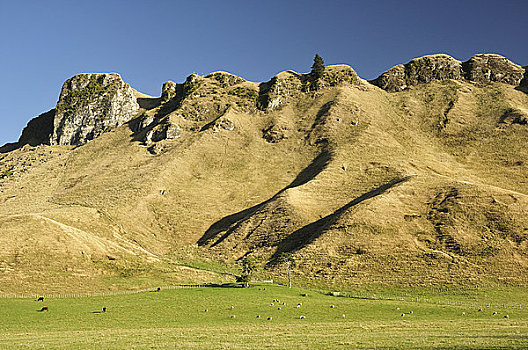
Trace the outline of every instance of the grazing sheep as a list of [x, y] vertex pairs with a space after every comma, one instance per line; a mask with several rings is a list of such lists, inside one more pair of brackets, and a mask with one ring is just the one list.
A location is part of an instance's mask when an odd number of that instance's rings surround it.
[[478, 312], [482, 312], [483, 311], [480, 307], [478, 310]]
[[237, 317], [235, 315], [231, 315], [232, 320], [233, 319]]
[[509, 318], [509, 315], [504, 315], [505, 320], [506, 319]]
[[405, 315], [405, 313], [403, 313], [402, 312], [401, 317], [404, 317]]
[[159, 286], [156, 290], [156, 292], [160, 292], [161, 288]]
[[342, 314], [341, 318], [345, 318], [346, 317], [345, 314]]
[[298, 308], [299, 308], [302, 306], [300, 305], [295, 306]]
[[205, 309], [204, 312], [208, 312], [208, 309]]
[[270, 303], [270, 306], [273, 306], [274, 304], [275, 303]]
[[48, 308], [49, 307], [43, 307], [39, 310], [37, 310], [38, 312], [49, 311]]
[[281, 310], [281, 307], [276, 308], [279, 310]]
[[266, 319], [268, 320], [272, 320], [272, 317], [271, 316]]
[[309, 295], [306, 293], [301, 294], [302, 297], [306, 297]]
[[467, 314], [464, 312], [462, 312], [462, 315], [465, 316]]
[[37, 301], [36, 299], [37, 302], [42, 301], [43, 302], [44, 301], [44, 297], [38, 297]]
[[284, 303], [283, 301], [282, 305], [286, 305], [285, 301]]
[[303, 315], [302, 315], [298, 318], [303, 319], [306, 317]]
[[396, 310], [400, 310], [400, 307], [397, 307]]
[[408, 312], [411, 314], [413, 314], [413, 311]]
[[497, 315], [497, 312], [493, 312], [492, 315]]
[[107, 308], [105, 307], [103, 307], [102, 310], [102, 312], [106, 312]]
[[261, 315], [257, 315], [256, 318], [261, 318]]
[[231, 309], [234, 309], [234, 306], [231, 306]]
[[331, 305], [330, 308], [335, 308], [335, 306], [333, 305]]

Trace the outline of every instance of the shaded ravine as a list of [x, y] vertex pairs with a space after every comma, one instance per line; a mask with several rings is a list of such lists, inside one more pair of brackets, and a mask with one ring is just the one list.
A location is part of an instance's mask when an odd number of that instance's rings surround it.
[[331, 214], [301, 228], [295, 231], [289, 235], [278, 244], [276, 251], [270, 259], [268, 266], [276, 263], [280, 254], [294, 252], [299, 250], [316, 240], [324, 231], [332, 225], [349, 209], [367, 200], [380, 195], [397, 185], [410, 179], [413, 176], [406, 176], [406, 177], [394, 179], [370, 191], [365, 193], [349, 202]]
[[299, 173], [295, 179], [288, 185], [267, 200], [256, 205], [225, 217], [211, 225], [203, 235], [197, 242], [199, 246], [207, 245], [220, 233], [226, 231], [223, 235], [216, 240], [211, 246], [214, 246], [220, 243], [224, 240], [240, 225], [242, 220], [247, 217], [252, 215], [265, 205], [274, 200], [284, 192], [289, 189], [303, 185], [315, 178], [318, 174], [322, 172], [329, 162], [332, 155], [330, 151], [323, 149], [319, 155], [313, 159], [311, 163]]

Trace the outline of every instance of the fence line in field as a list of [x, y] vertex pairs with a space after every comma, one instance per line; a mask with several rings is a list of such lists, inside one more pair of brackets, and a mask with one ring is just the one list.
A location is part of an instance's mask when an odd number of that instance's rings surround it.
[[[35, 299], [39, 297], [50, 298], [70, 298], [93, 297], [101, 297], [122, 295], [126, 295], [142, 293], [147, 292], [156, 292], [158, 288], [145, 288], [143, 289], [119, 291], [96, 292], [90, 293], [48, 293], [40, 294], [28, 293], [16, 294], [4, 293], [0, 294], [0, 298], [14, 298], [18, 299], [27, 298], [31, 298]], [[196, 288], [209, 287], [212, 285], [204, 285], [199, 284], [195, 285], [175, 285], [160, 287], [160, 290], [171, 290], [185, 288]]]
[[[331, 292], [315, 289], [311, 289], [312, 291], [337, 297], [342, 297], [359, 299], [378, 300], [393, 301], [412, 302], [430, 304], [471, 307], [479, 308], [528, 309], [528, 304], [508, 304], [502, 303], [470, 302], [420, 297], [384, 296], [366, 292]], [[158, 288], [146, 288], [142, 289], [123, 291], [114, 291], [87, 293], [49, 293], [40, 294], [28, 293], [16, 294], [4, 293], [0, 294], [0, 298], [29, 299], [35, 299], [39, 297], [50, 298], [71, 298], [94, 297], [103, 297], [135, 294], [149, 292], [156, 292]], [[186, 288], [196, 288], [215, 287], [215, 284], [197, 284], [193, 285], [172, 285], [160, 287], [160, 290], [172, 290]], [[272, 283], [276, 285], [284, 286], [283, 284], [275, 282], [272, 280], [260, 280], [259, 283]]]

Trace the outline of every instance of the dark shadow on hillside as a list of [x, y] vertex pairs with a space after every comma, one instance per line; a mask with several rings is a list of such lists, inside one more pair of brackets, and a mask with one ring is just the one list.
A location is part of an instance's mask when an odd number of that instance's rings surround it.
[[6, 153], [22, 147], [25, 145], [35, 146], [42, 145], [49, 145], [53, 130], [54, 125], [55, 109], [51, 109], [50, 111], [43, 113], [29, 121], [25, 128], [23, 130], [18, 142], [13, 143], [9, 143], [0, 147], [0, 153]]
[[528, 66], [526, 66], [522, 68], [526, 69], [525, 70], [524, 77], [519, 86], [515, 88], [515, 89], [523, 92], [527, 94], [528, 94]]
[[10, 143], [4, 144], [4, 145], [0, 147], [0, 154], [5, 153], [6, 153], [10, 152], [19, 148], [19, 146], [18, 142], [14, 142], [16, 143]]
[[[516, 90], [520, 91], [526, 94], [528, 94], [528, 86], [527, 84], [527, 86], [519, 86], [515, 87], [515, 91]], [[528, 81], [527, 83], [528, 84]]]
[[226, 231], [213, 245], [214, 246], [220, 243], [226, 238], [240, 225], [242, 220], [247, 217], [252, 215], [261, 208], [278, 197], [282, 193], [288, 189], [300, 186], [307, 183], [321, 173], [329, 162], [331, 158], [331, 153], [327, 150], [323, 150], [307, 167], [303, 169], [289, 185], [282, 189], [269, 199], [254, 206], [230, 215], [223, 218], [212, 225], [209, 228], [198, 241], [198, 245], [202, 246], [209, 243], [220, 233]]
[[277, 250], [272, 257], [267, 265], [271, 265], [275, 264], [278, 258], [281, 253], [290, 253], [299, 250], [312, 242], [320, 236], [324, 231], [326, 229], [330, 227], [349, 209], [367, 200], [382, 194], [393, 187], [408, 180], [411, 176], [395, 179], [359, 196], [331, 214], [299, 229], [295, 231], [279, 243]]
[[148, 110], [156, 108], [161, 104], [161, 97], [157, 98], [151, 97], [153, 98], [137, 98], [137, 101], [141, 109], [142, 108]]

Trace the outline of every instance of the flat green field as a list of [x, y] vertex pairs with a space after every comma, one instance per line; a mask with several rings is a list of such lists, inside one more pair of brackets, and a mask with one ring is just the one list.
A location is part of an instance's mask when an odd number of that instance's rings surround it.
[[[360, 299], [328, 296], [316, 292], [273, 285], [261, 285], [248, 288], [209, 287], [205, 288], [186, 288], [108, 297], [66, 298], [47, 298], [43, 303], [30, 299], [0, 299], [0, 349], [15, 349], [39, 348], [46, 349], [136, 349], [171, 348], [245, 349], [262, 348], [286, 349], [387, 348], [484, 349], [528, 348], [528, 312], [527, 308], [493, 307], [482, 306], [482, 312], [476, 306], [447, 305], [413, 302]], [[45, 305], [50, 311], [36, 312]]]

